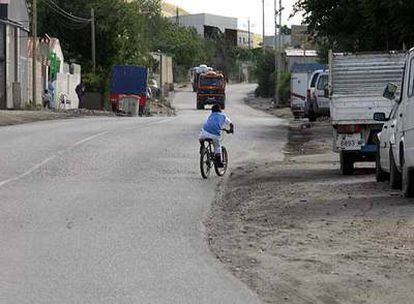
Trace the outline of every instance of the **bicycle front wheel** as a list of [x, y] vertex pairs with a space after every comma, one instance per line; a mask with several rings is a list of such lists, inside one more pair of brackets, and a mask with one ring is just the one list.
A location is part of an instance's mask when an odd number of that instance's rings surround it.
[[200, 152], [200, 168], [201, 174], [204, 179], [208, 179], [209, 175], [210, 177], [211, 169], [212, 165], [211, 164], [212, 160], [211, 159], [208, 151], [206, 148], [202, 148]]
[[223, 145], [222, 150], [222, 160], [223, 166], [224, 167], [220, 168], [216, 165], [215, 166], [215, 170], [217, 175], [221, 177], [225, 175], [227, 171], [228, 165], [228, 154], [226, 149]]

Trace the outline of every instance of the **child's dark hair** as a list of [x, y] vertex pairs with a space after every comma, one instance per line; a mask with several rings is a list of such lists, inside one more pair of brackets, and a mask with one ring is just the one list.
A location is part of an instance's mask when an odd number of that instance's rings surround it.
[[218, 104], [214, 104], [212, 108], [212, 112], [215, 113], [221, 112], [221, 106]]

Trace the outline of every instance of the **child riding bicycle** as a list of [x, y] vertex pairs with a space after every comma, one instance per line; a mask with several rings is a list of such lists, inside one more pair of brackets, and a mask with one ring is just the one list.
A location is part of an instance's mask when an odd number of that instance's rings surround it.
[[212, 108], [212, 113], [204, 124], [201, 132], [199, 138], [200, 143], [207, 139], [211, 139], [213, 142], [215, 157], [216, 157], [217, 167], [221, 168], [225, 166], [222, 161], [221, 151], [222, 151], [221, 145], [221, 141], [222, 131], [229, 127], [228, 133], [234, 133], [234, 126], [231, 120], [226, 114], [222, 112], [220, 104], [215, 104]]

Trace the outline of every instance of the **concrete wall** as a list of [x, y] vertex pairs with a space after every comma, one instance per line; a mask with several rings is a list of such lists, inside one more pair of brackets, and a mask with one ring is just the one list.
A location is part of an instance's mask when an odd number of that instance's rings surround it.
[[0, 63], [1, 76], [0, 83], [0, 108], [8, 109], [19, 108], [28, 101], [26, 97], [26, 93], [28, 85], [27, 78], [27, 62], [28, 54], [26, 44], [27, 46], [29, 19], [25, 0], [14, 0], [9, 2], [8, 13], [8, 19], [16, 24], [1, 25], [0, 44], [4, 53], [0, 55], [2, 63]]
[[5, 88], [6, 80], [6, 67], [5, 62], [6, 58], [5, 49], [5, 28], [6, 26], [4, 24], [0, 23], [0, 108], [5, 108], [6, 100], [6, 92]]
[[[282, 47], [290, 47], [292, 44], [292, 36], [290, 35], [282, 35]], [[266, 36], [264, 42], [264, 46], [267, 48], [274, 48], [274, 44], [275, 44], [274, 40], [274, 36]], [[278, 48], [279, 41], [277, 37], [276, 45]]]
[[70, 102], [70, 104], [65, 108], [70, 109], [77, 109], [79, 106], [79, 101], [75, 89], [80, 84], [81, 80], [81, 65], [72, 64], [70, 67], [66, 64], [64, 68], [63, 67], [64, 72], [57, 74], [56, 89], [55, 99], [56, 105], [59, 103], [59, 99], [62, 94], [65, 94]]
[[[237, 30], [238, 24], [238, 18], [227, 17], [209, 14], [196, 14], [194, 15], [189, 15], [179, 16], [179, 25], [186, 27], [191, 27], [195, 28], [200, 35], [204, 36], [204, 26], [217, 27], [224, 34], [226, 29]], [[171, 22], [176, 22], [176, 17], [172, 17], [174, 18], [170, 18]]]

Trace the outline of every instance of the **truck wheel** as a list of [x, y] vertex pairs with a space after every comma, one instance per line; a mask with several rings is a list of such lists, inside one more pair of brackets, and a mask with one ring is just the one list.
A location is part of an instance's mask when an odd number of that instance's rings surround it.
[[410, 198], [414, 197], [414, 183], [413, 172], [404, 164], [403, 168], [402, 181], [402, 190], [404, 197], [409, 198]]
[[383, 182], [387, 180], [389, 176], [388, 175], [382, 168], [381, 166], [380, 149], [379, 145], [377, 145], [376, 163], [376, 181], [379, 182]]
[[342, 175], [348, 176], [353, 175], [354, 171], [354, 159], [352, 155], [343, 151], [340, 154], [340, 166]]
[[400, 172], [398, 171], [392, 151], [390, 149], [390, 184], [391, 188], [397, 190], [397, 189], [401, 189], [402, 185], [402, 177]]

